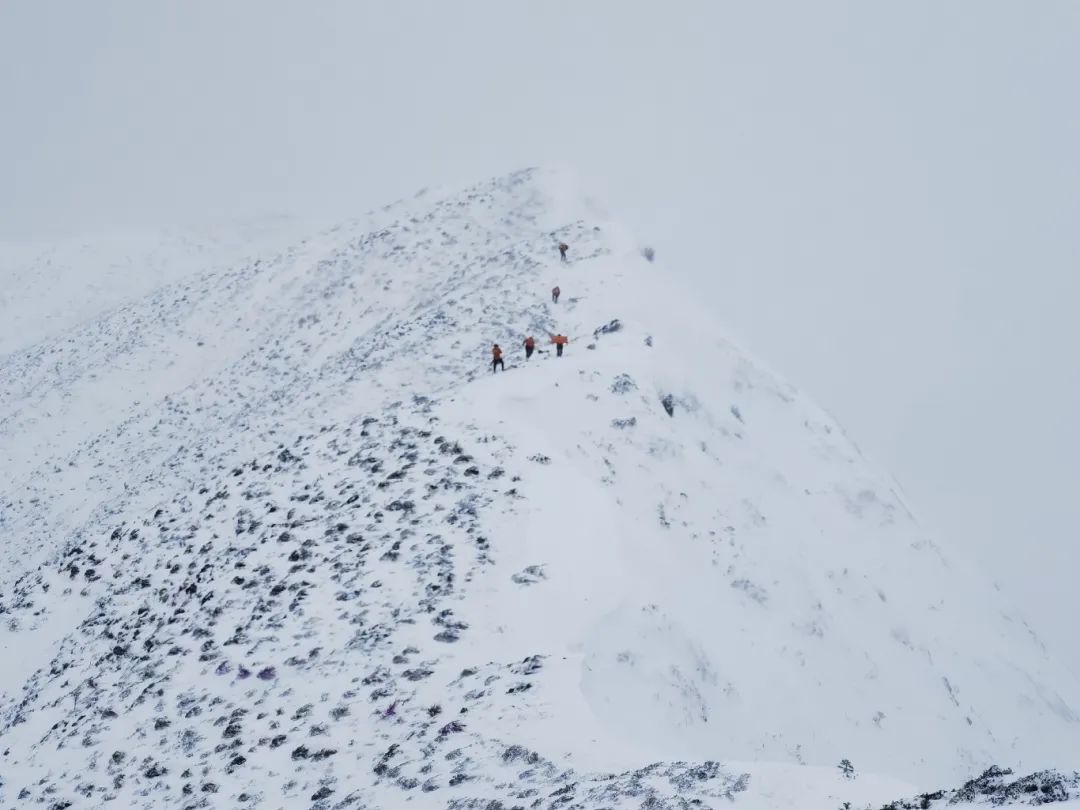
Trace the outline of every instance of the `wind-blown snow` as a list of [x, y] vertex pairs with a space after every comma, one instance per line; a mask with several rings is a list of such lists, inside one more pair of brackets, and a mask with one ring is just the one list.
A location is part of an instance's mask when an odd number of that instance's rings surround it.
[[[7, 567], [1, 576], [0, 801], [132, 806], [454, 806], [635, 807], [728, 796], [746, 808], [866, 806], [963, 780], [998, 762], [1030, 770], [1074, 764], [1080, 745], [1080, 687], [999, 594], [922, 533], [891, 481], [868, 464], [829, 416], [728, 341], [712, 318], [560, 174], [526, 171], [458, 193], [428, 193], [228, 270], [190, 276], [0, 358], [0, 530]], [[493, 375], [486, 365], [492, 341], [506, 350], [507, 372]], [[894, 774], [843, 779], [835, 765], [848, 757], [861, 773]], [[528, 333], [545, 349], [527, 364], [519, 345]], [[570, 336], [565, 358], [546, 349], [553, 331]], [[557, 241], [570, 243], [570, 263], [559, 262]]]

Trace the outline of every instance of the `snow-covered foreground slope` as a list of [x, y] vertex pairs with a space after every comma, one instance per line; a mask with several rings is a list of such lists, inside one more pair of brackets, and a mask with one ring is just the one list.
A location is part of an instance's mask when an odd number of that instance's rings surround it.
[[[189, 278], [0, 361], [0, 543], [9, 565], [0, 576], [0, 802], [58, 806], [399, 807], [676, 807], [728, 797], [745, 808], [871, 806], [968, 778], [994, 762], [1032, 769], [1075, 764], [1080, 745], [1080, 688], [999, 595], [922, 534], [888, 479], [868, 466], [827, 415], [724, 339], [713, 319], [558, 175], [527, 171], [456, 194], [422, 196], [233, 269]], [[571, 337], [565, 358], [546, 351], [525, 363], [519, 342], [557, 330]], [[492, 340], [507, 350], [507, 372], [493, 376], [485, 365]], [[899, 777], [843, 779], [835, 765], [849, 757], [859, 771]], [[571, 244], [571, 263], [558, 262], [557, 241]]]

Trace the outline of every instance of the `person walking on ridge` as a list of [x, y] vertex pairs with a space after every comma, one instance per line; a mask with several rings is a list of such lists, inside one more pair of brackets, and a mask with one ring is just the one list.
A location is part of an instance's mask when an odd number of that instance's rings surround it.
[[567, 257], [568, 245], [564, 242], [560, 242], [558, 247], [560, 254], [561, 260], [566, 263]]
[[492, 370], [494, 374], [500, 367], [505, 373], [505, 365], [502, 356], [502, 350], [498, 344], [494, 344], [492, 350]]
[[560, 333], [555, 335], [551, 339], [551, 343], [556, 346], [556, 352], [558, 357], [563, 357], [563, 348], [568, 343], [568, 339]]
[[552, 290], [552, 302], [557, 304], [561, 291], [559, 287], [555, 286]]
[[528, 336], [525, 340], [523, 345], [524, 345], [526, 360], [530, 359], [535, 349], [535, 341], [532, 336]]

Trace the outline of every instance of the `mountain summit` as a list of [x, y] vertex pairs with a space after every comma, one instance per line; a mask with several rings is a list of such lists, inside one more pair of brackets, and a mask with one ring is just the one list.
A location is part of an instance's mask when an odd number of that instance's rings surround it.
[[[683, 807], [677, 802], [744, 797], [748, 807], [829, 807], [901, 795], [905, 782], [858, 782], [833, 773], [841, 760], [921, 786], [962, 781], [996, 763], [1031, 769], [1057, 765], [1080, 748], [1080, 686], [994, 588], [922, 532], [889, 478], [872, 468], [829, 416], [726, 339], [715, 318], [559, 173], [529, 170], [454, 193], [427, 192], [316, 236], [227, 270], [188, 277], [0, 359], [0, 531], [7, 566], [0, 576], [0, 802], [3, 806], [116, 807]], [[491, 344], [502, 346], [506, 371], [491, 372]], [[526, 361], [522, 342], [532, 334], [540, 351]], [[559, 332], [569, 339], [561, 358], [549, 341]]]

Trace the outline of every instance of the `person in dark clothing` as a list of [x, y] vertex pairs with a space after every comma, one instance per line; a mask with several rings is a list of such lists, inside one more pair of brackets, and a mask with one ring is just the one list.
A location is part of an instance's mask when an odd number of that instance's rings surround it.
[[556, 286], [552, 290], [552, 301], [557, 304], [561, 293], [560, 287]]
[[500, 367], [505, 373], [505, 365], [502, 356], [502, 351], [498, 344], [494, 344], [492, 350], [492, 370], [494, 374]]
[[533, 336], [528, 336], [525, 340], [523, 345], [524, 345], [526, 360], [530, 359], [535, 349], [535, 342]]
[[556, 344], [556, 352], [558, 357], [563, 357], [563, 348], [568, 343], [568, 339], [563, 334], [557, 334], [551, 338], [551, 343]]
[[567, 261], [567, 256], [568, 246], [565, 242], [560, 242], [558, 246], [560, 254], [561, 259], [563, 262]]

